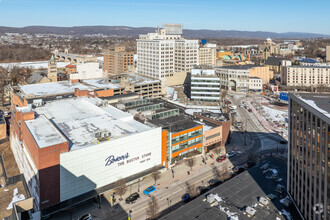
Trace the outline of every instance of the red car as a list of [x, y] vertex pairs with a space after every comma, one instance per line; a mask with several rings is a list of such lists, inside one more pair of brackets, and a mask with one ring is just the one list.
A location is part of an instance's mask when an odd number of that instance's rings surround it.
[[226, 158], [226, 156], [224, 155], [220, 156], [216, 159], [217, 162], [221, 162], [225, 160]]
[[252, 112], [252, 109], [248, 109], [249, 112]]

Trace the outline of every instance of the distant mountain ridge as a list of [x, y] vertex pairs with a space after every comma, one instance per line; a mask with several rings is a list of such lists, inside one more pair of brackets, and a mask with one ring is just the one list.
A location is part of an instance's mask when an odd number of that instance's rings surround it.
[[[112, 36], [132, 37], [136, 37], [140, 34], [144, 34], [154, 32], [156, 28], [150, 27], [139, 27], [117, 26], [84, 26], [66, 27], [44, 26], [29, 26], [20, 28], [0, 26], [0, 33], [14, 33], [43, 34], [51, 34], [74, 35], [83, 35], [102, 34]], [[183, 29], [183, 36], [187, 37], [196, 38], [268, 38], [268, 37], [276, 39], [292, 39], [315, 38], [329, 38], [330, 35], [310, 33], [291, 32], [281, 33], [270, 32], [256, 31], [248, 31], [226, 30], [217, 30], [199, 29], [201, 30]]]

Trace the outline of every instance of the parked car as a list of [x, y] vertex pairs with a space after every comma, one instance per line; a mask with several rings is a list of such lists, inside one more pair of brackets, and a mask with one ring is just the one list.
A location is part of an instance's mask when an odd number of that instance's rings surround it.
[[212, 179], [208, 181], [209, 186], [213, 186], [211, 187], [216, 186], [222, 183], [221, 182], [219, 179]]
[[238, 128], [242, 127], [243, 123], [242, 125], [242, 122], [236, 122], [236, 127]]
[[235, 151], [232, 151], [226, 154], [227, 159], [228, 158], [234, 157], [236, 155]]
[[130, 196], [126, 198], [125, 202], [127, 203], [125, 204], [132, 204], [133, 203], [139, 198], [139, 194], [136, 192], [130, 195]]
[[210, 189], [204, 186], [198, 186], [197, 189], [196, 189], [199, 195], [206, 193], [206, 192]]
[[93, 220], [94, 219], [91, 214], [86, 214], [82, 216], [77, 220]]
[[248, 111], [251, 112], [252, 112], [252, 109], [249, 108]]
[[144, 190], [144, 194], [147, 195], [151, 193], [157, 189], [153, 186], [149, 186], [148, 188]]
[[219, 156], [216, 160], [217, 162], [221, 162], [225, 160], [226, 159], [226, 155], [221, 155], [223, 156]]
[[230, 106], [229, 109], [231, 110], [235, 110], [237, 108], [234, 104], [233, 106]]
[[240, 104], [239, 107], [242, 108], [245, 106], [242, 104]]
[[191, 200], [191, 198], [189, 193], [185, 193], [181, 198], [182, 201], [185, 202], [189, 202], [187, 201]]
[[236, 174], [243, 173], [241, 172], [245, 171], [244, 167], [242, 166], [235, 166], [233, 169], [233, 170]]
[[249, 168], [255, 166], [256, 164], [256, 163], [252, 161], [248, 161], [245, 165], [245, 168]]

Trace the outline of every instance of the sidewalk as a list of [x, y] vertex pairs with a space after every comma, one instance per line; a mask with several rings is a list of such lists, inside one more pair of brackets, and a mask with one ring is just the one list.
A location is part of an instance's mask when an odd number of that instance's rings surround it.
[[[141, 195], [145, 189], [150, 186], [154, 185], [156, 188], [156, 190], [163, 190], [174, 184], [185, 182], [202, 173], [214, 166], [218, 167], [221, 172], [224, 163], [219, 163], [215, 161], [218, 155], [213, 152], [210, 152], [206, 155], [199, 155], [195, 156], [196, 161], [195, 165], [192, 170], [187, 166], [184, 159], [178, 162], [172, 167], [174, 171], [174, 178], [170, 168], [165, 168], [161, 170], [160, 177], [156, 182], [156, 186], [154, 180], [151, 175], [145, 177], [140, 183], [140, 188], [138, 182], [127, 186], [127, 190], [122, 196], [123, 200], [131, 194], [138, 191]], [[231, 144], [224, 147], [224, 151], [228, 152], [234, 149], [238, 154], [243, 153], [249, 150], [253, 145], [253, 141], [247, 136], [247, 146], [244, 146], [244, 135], [240, 132], [232, 135]], [[115, 192], [115, 190], [103, 194], [107, 197], [105, 198], [110, 198], [111, 193]], [[227, 169], [231, 169], [233, 165], [226, 163]], [[205, 159], [205, 165], [202, 160], [202, 156]], [[210, 156], [210, 153], [214, 155], [212, 159]], [[121, 204], [123, 201], [116, 200]], [[188, 170], [190, 173], [189, 175], [187, 172]], [[225, 154], [224, 152], [219, 155]], [[118, 194], [116, 197], [118, 198]]]

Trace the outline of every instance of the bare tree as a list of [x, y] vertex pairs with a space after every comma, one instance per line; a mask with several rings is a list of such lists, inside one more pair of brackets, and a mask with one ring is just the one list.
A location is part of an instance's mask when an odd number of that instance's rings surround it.
[[116, 192], [120, 197], [120, 200], [122, 200], [122, 196], [126, 191], [126, 184], [125, 179], [120, 179], [115, 182]]
[[151, 173], [153, 180], [154, 178], [155, 184], [156, 186], [156, 182], [159, 178], [160, 180], [160, 174], [157, 167], [155, 166], [154, 166], [152, 174]]
[[218, 155], [222, 154], [221, 153], [221, 147], [220, 143], [217, 143], [214, 149], [214, 152]]
[[212, 170], [213, 174], [215, 178], [220, 179], [221, 179], [221, 173], [218, 167], [214, 166], [213, 165]]
[[153, 220], [151, 219], [156, 219], [158, 217], [159, 207], [157, 199], [153, 196], [149, 199], [148, 205], [146, 209], [146, 214], [148, 219]]
[[226, 165], [225, 165], [221, 168], [223, 168], [222, 173], [222, 180], [225, 181], [230, 178], [228, 170], [228, 166]]
[[187, 161], [185, 161], [187, 166], [190, 167], [191, 171], [192, 170], [196, 163], [196, 159], [192, 157], [190, 157], [185, 160]]
[[197, 193], [197, 189], [195, 185], [188, 183], [190, 182], [185, 182], [186, 193], [187, 193], [192, 197], [197, 196], [198, 192]]
[[255, 161], [256, 159], [256, 155], [254, 153], [250, 152], [249, 151], [247, 161], [250, 162], [257, 162]]

